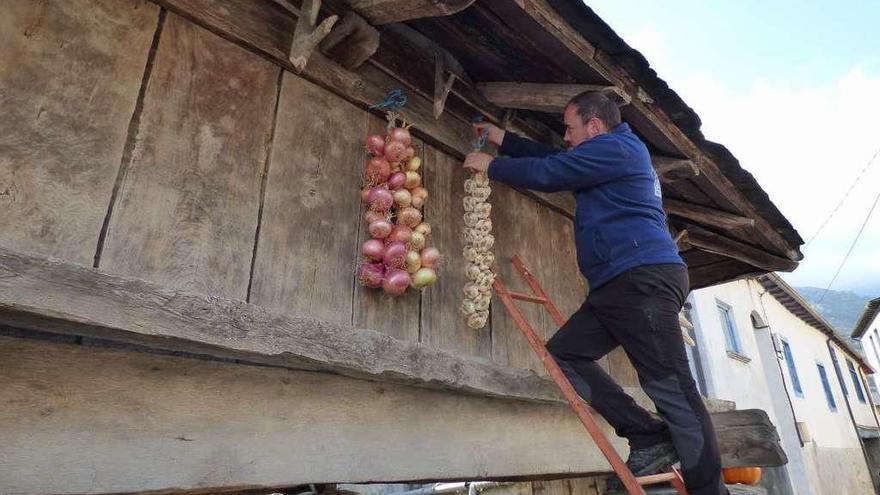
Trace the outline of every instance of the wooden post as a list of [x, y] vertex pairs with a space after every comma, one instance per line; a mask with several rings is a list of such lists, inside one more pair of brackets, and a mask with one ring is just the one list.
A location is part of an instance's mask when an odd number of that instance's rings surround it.
[[289, 59], [297, 72], [303, 71], [316, 45], [327, 36], [338, 19], [336, 15], [329, 16], [316, 27], [317, 19], [321, 4], [321, 0], [304, 0], [296, 25], [290, 50]]
[[453, 73], [449, 72], [448, 77], [444, 55], [438, 51], [435, 54], [435, 78], [434, 85], [433, 114], [435, 119], [439, 119], [444, 109], [446, 100], [453, 85], [456, 77]]

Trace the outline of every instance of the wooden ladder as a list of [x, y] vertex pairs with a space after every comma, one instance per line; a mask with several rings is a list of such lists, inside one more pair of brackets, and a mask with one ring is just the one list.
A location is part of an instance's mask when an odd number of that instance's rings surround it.
[[579, 396], [554, 359], [545, 348], [545, 342], [537, 334], [513, 301], [518, 300], [541, 304], [560, 328], [566, 320], [544, 291], [536, 279], [525, 266], [519, 255], [513, 255], [512, 262], [532, 291], [532, 295], [508, 290], [497, 275], [494, 281], [493, 287], [510, 315], [541, 360], [554, 381], [561, 390], [568, 402], [627, 490], [630, 495], [646, 495], [642, 486], [670, 482], [680, 495], [687, 495], [683, 480], [679, 471], [674, 466], [670, 472], [639, 477], [634, 476], [596, 423], [590, 408]]

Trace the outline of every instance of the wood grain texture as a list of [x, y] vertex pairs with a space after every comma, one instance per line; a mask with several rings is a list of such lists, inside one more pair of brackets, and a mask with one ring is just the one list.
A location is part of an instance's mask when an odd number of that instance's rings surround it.
[[359, 211], [364, 152], [361, 144], [365, 135], [366, 123], [363, 112], [325, 90], [291, 73], [284, 73], [276, 129], [265, 195], [263, 216], [254, 269], [250, 302], [286, 314], [315, 317], [338, 323], [350, 324], [352, 317], [352, 296], [357, 236], [361, 225]]
[[123, 181], [109, 227], [100, 267], [108, 272], [143, 279], [191, 292], [243, 300], [246, 296], [259, 203], [261, 175], [268, 151], [279, 69], [263, 59], [175, 15], [168, 14], [160, 41], [153, 73], [146, 92], [143, 112], [130, 165]]
[[0, 245], [12, 249], [55, 257], [90, 266], [125, 146], [128, 125], [135, 107], [152, 39], [158, 23], [158, 8], [154, 4], [131, 0], [76, 0], [56, 2], [12, 1], [3, 2], [0, 18], [0, 105], [3, 109], [0, 132]]
[[[425, 153], [425, 163], [429, 193], [425, 208], [425, 219], [432, 225], [431, 244], [438, 248], [443, 260], [438, 272], [438, 281], [423, 292], [422, 323], [422, 342], [440, 348], [477, 356], [490, 357], [492, 344], [489, 325], [477, 330], [468, 328], [464, 317], [458, 309], [464, 295], [462, 289], [468, 280], [464, 272], [466, 264], [463, 255], [464, 182], [469, 176], [461, 166], [461, 162], [433, 147], [427, 146]], [[491, 195], [488, 202], [494, 202]]]
[[[409, 288], [406, 293], [398, 297], [387, 296], [381, 289], [368, 289], [355, 282], [354, 299], [354, 326], [360, 328], [369, 328], [398, 339], [415, 342], [419, 341], [422, 293]], [[367, 134], [385, 134], [387, 121], [365, 113], [367, 121]], [[359, 249], [360, 244], [369, 237], [366, 231], [366, 226], [362, 219], [362, 213], [366, 210], [363, 204], [360, 210], [361, 214], [358, 218], [358, 232], [356, 250]], [[424, 158], [424, 146], [420, 140], [414, 139], [413, 146], [416, 150], [416, 156], [423, 157], [423, 164], [420, 172], [424, 181], [426, 177], [425, 171], [427, 167]], [[360, 164], [362, 169], [367, 157], [362, 151]], [[361, 258], [356, 251], [355, 258]], [[430, 239], [429, 245], [434, 240]]]

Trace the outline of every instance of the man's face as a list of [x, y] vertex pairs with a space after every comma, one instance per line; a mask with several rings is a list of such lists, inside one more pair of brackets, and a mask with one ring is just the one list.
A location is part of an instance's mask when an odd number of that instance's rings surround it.
[[606, 132], [604, 126], [600, 120], [596, 118], [590, 118], [587, 122], [583, 122], [581, 117], [578, 113], [578, 108], [574, 105], [570, 105], [566, 107], [564, 114], [564, 121], [566, 128], [564, 139], [569, 148], [573, 148], [590, 139]]

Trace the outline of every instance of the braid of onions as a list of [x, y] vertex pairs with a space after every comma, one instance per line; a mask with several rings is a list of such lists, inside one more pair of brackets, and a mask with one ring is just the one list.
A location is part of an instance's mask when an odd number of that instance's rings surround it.
[[462, 251], [466, 262], [465, 274], [469, 280], [463, 288], [464, 296], [460, 309], [466, 318], [468, 327], [472, 329], [484, 328], [488, 320], [492, 286], [495, 276], [491, 268], [494, 261], [494, 256], [491, 250], [494, 244], [494, 238], [491, 233], [492, 225], [490, 218], [491, 204], [487, 201], [491, 191], [488, 178], [485, 173], [476, 173], [464, 183], [465, 195], [463, 199], [465, 213], [463, 218], [465, 246]]
[[381, 289], [387, 294], [395, 297], [404, 294], [410, 287], [421, 290], [436, 282], [437, 277], [436, 269], [440, 259], [440, 252], [434, 247], [428, 246], [428, 238], [431, 233], [431, 226], [423, 221], [422, 211], [429, 192], [423, 187], [419, 170], [423, 161], [415, 155], [408, 124], [397, 125], [398, 113], [387, 112], [388, 123], [385, 135], [368, 135], [363, 144], [367, 155], [361, 199], [367, 205], [364, 217], [365, 226], [370, 238], [361, 244], [361, 262], [357, 270], [357, 278], [360, 284], [368, 288]]

